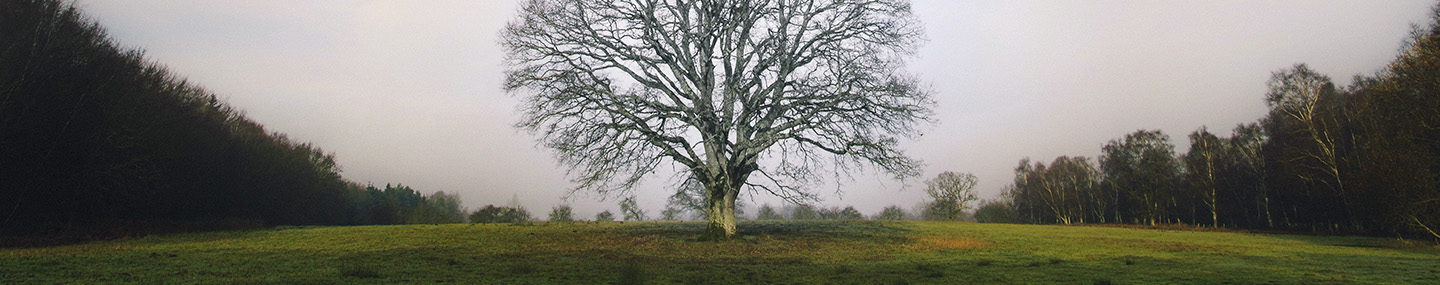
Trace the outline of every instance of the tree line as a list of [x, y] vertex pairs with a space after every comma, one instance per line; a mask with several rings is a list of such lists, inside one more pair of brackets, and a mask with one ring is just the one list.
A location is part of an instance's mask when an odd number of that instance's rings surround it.
[[1099, 158], [1060, 156], [1046, 163], [1023, 158], [1014, 169], [1015, 179], [1005, 190], [1005, 199], [982, 205], [976, 219], [1033, 223], [1119, 223], [1142, 224], [1173, 223], [1249, 228], [1394, 235], [1416, 235], [1440, 238], [1440, 150], [1440, 66], [1440, 6], [1436, 7], [1429, 25], [1415, 28], [1395, 60], [1375, 75], [1357, 76], [1349, 86], [1337, 88], [1330, 78], [1302, 64], [1272, 73], [1264, 99], [1270, 111], [1256, 122], [1236, 125], [1228, 138], [1218, 135], [1203, 126], [1187, 135], [1190, 149], [1178, 155], [1167, 134], [1158, 130], [1140, 130], [1104, 144]]
[[72, 231], [125, 221], [162, 221], [197, 224], [239, 221], [268, 225], [331, 225], [461, 221], [458, 195], [441, 193], [426, 196], [402, 186], [379, 189], [344, 180], [334, 157], [317, 146], [269, 130], [226, 103], [215, 94], [145, 58], [139, 49], [125, 48], [109, 38], [103, 28], [69, 4], [56, 0], [0, 1], [0, 182], [0, 235], [25, 235]]

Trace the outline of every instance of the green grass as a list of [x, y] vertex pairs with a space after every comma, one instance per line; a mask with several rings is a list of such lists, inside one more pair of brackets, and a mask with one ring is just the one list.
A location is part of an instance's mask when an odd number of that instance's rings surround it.
[[720, 243], [694, 241], [704, 224], [663, 222], [615, 223], [366, 226], [362, 227], [295, 227], [251, 231], [184, 234], [33, 249], [0, 249], [0, 283], [138, 282], [143, 283], [382, 283], [410, 282], [639, 284], [644, 283], [831, 283], [854, 284], [952, 283], [1021, 283], [1050, 282], [1092, 284], [1189, 283], [1440, 283], [1440, 247], [1396, 247], [1391, 239], [1149, 230], [1142, 229], [924, 222], [742, 222], [743, 240]]

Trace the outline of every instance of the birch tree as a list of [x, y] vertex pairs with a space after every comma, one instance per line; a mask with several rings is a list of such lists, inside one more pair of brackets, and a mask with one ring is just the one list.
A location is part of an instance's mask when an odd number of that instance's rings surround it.
[[1339, 148], [1346, 134], [1339, 130], [1338, 112], [1335, 108], [1337, 97], [1336, 90], [1329, 77], [1314, 71], [1304, 64], [1297, 64], [1293, 68], [1273, 73], [1268, 83], [1267, 104], [1271, 108], [1269, 118], [1279, 127], [1280, 133], [1288, 139], [1287, 143], [1282, 143], [1281, 163], [1295, 169], [1291, 174], [1304, 181], [1320, 185], [1327, 189], [1340, 201], [1346, 217], [1352, 219], [1351, 224], [1355, 226], [1345, 177], [1342, 173], [1344, 160]]
[[1212, 227], [1218, 227], [1218, 190], [1216, 172], [1218, 156], [1225, 152], [1227, 147], [1222, 139], [1209, 132], [1207, 128], [1202, 126], [1188, 136], [1191, 143], [1190, 148], [1184, 160], [1185, 165], [1188, 170], [1191, 190], [1196, 193], [1210, 214]]

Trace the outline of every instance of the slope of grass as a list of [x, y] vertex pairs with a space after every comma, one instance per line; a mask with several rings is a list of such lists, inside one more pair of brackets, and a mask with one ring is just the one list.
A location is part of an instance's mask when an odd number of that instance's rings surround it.
[[1172, 231], [1114, 228], [919, 222], [742, 222], [743, 240], [721, 243], [693, 242], [704, 224], [671, 222], [475, 225], [428, 225], [294, 228], [173, 235], [55, 247], [0, 250], [0, 283], [71, 282], [333, 283], [458, 282], [511, 283], [681, 283], [724, 284], [757, 282], [877, 284], [896, 283], [1019, 283], [1042, 282], [1087, 283], [1252, 283], [1267, 282], [1290, 283], [1440, 283], [1440, 248], [1389, 248], [1387, 239]]

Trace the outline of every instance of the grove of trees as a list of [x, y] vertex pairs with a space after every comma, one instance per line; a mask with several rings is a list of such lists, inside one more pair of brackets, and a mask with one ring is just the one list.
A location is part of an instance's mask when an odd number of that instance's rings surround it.
[[[180, 225], [169, 230], [221, 229], [238, 224], [288, 225], [333, 225], [463, 221], [458, 195], [439, 193], [426, 197], [406, 187], [379, 189], [344, 180], [333, 155], [318, 147], [269, 130], [222, 101], [217, 95], [146, 59], [140, 50], [123, 47], [109, 38], [104, 29], [70, 5], [58, 0], [0, 0], [0, 182], [0, 236], [45, 235], [72, 233], [124, 235], [145, 233], [144, 224]], [[120, 233], [96, 233], [107, 228], [119, 228]]]
[[1440, 237], [1435, 228], [1440, 224], [1440, 119], [1440, 38], [1440, 5], [1430, 23], [1416, 28], [1397, 57], [1377, 75], [1357, 76], [1348, 87], [1336, 87], [1329, 77], [1301, 64], [1272, 73], [1264, 98], [1270, 112], [1255, 123], [1239, 124], [1227, 138], [1202, 127], [1187, 135], [1191, 147], [1178, 155], [1167, 134], [1157, 130], [1140, 130], [1105, 144], [1097, 162], [1081, 157], [1059, 157], [1048, 165], [1023, 159], [1015, 169], [1015, 180], [1006, 193], [1007, 200], [981, 206], [987, 220], [1003, 216], [998, 212], [1009, 206], [1017, 221], [1029, 223], [1181, 223], [1201, 225], [1408, 236]]

